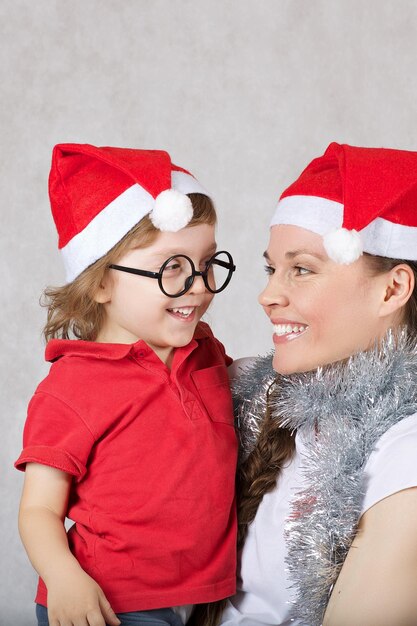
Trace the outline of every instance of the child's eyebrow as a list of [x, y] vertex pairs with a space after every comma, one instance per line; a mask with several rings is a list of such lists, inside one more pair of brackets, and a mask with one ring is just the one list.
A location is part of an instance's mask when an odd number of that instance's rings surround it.
[[[189, 256], [190, 253], [185, 249], [172, 248], [170, 249], [166, 248], [152, 255], [151, 259], [159, 260], [163, 261], [172, 256], [177, 255], [183, 254], [184, 255]], [[207, 248], [201, 256], [211, 255], [215, 253], [217, 249], [217, 243], [213, 243], [209, 248]]]
[[216, 242], [210, 246], [206, 251], [207, 254], [214, 254], [216, 252], [217, 248], [217, 244]]

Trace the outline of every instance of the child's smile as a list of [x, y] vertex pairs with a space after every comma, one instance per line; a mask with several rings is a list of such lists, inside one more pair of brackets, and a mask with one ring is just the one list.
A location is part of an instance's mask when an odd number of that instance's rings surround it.
[[167, 309], [170, 314], [177, 318], [188, 322], [193, 321], [195, 316], [194, 314], [197, 308], [198, 307], [192, 306], [194, 307], [184, 307]]
[[[189, 290], [181, 296], [175, 298], [167, 296], [161, 291], [157, 281], [151, 278], [117, 271], [110, 271], [104, 282], [100, 296], [105, 308], [106, 318], [97, 340], [101, 342], [118, 343], [134, 343], [142, 338], [166, 364], [169, 359], [173, 348], [187, 345], [191, 341], [196, 327], [212, 300], [213, 294], [208, 291], [201, 276], [196, 276]], [[196, 268], [201, 270], [205, 269], [205, 264], [215, 252], [214, 226], [205, 224], [180, 229], [177, 233], [160, 232], [149, 247], [129, 250], [118, 262], [120, 265], [157, 272], [166, 259], [175, 254], [183, 254], [191, 258]]]

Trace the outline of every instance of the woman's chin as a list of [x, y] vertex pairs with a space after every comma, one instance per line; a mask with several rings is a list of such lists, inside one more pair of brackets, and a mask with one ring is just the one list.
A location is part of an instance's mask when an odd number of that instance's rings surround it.
[[281, 375], [288, 375], [307, 372], [316, 370], [321, 364], [295, 362], [290, 359], [285, 359], [280, 355], [278, 355], [276, 351], [273, 358], [272, 364], [274, 371]]
[[283, 375], [288, 375], [296, 373], [300, 371], [292, 364], [275, 355], [273, 358], [272, 364], [273, 368], [278, 374]]

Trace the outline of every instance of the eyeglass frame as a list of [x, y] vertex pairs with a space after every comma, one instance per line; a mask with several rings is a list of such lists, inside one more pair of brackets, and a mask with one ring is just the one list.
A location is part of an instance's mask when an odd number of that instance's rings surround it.
[[[179, 297], [185, 294], [192, 286], [196, 277], [201, 276], [207, 290], [211, 293], [215, 294], [219, 293], [225, 289], [229, 283], [236, 268], [231, 254], [224, 250], [216, 252], [207, 262], [206, 267], [203, 271], [197, 271], [194, 263], [191, 258], [183, 254], [175, 254], [166, 259], [160, 268], [159, 272], [155, 272], [122, 266], [115, 264], [110, 264], [107, 268], [151, 278], [157, 279], [159, 287], [163, 294], [171, 298]], [[162, 285], [162, 275], [165, 268], [172, 260], [179, 257], [184, 258], [191, 264], [192, 274], [185, 279], [185, 285], [183, 290], [177, 294], [173, 295], [166, 292]], [[228, 258], [230, 262], [218, 261], [217, 264], [224, 267], [229, 270], [229, 274], [225, 282], [221, 288], [215, 290], [211, 289], [208, 283], [207, 275], [216, 256], [224, 253]]]

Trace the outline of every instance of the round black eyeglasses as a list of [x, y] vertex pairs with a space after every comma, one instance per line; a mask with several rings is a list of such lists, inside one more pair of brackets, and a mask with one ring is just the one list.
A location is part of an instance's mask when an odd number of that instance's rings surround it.
[[208, 291], [212, 293], [218, 293], [225, 289], [229, 283], [236, 268], [230, 253], [226, 251], [220, 251], [215, 254], [206, 262], [206, 268], [202, 271], [197, 271], [191, 258], [185, 255], [174, 255], [168, 258], [162, 265], [159, 272], [154, 272], [112, 264], [108, 266], [109, 268], [138, 275], [157, 279], [160, 290], [168, 297], [179, 297], [186, 293], [194, 283], [195, 277], [201, 276]]

